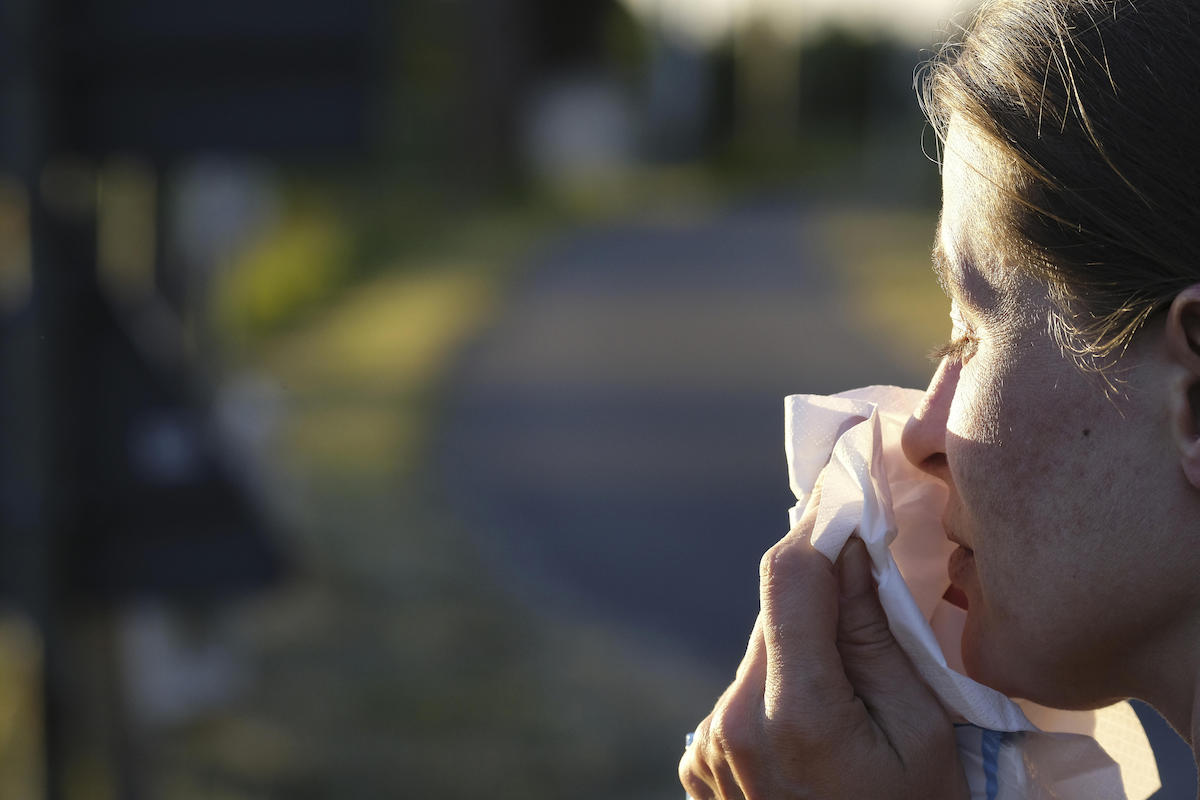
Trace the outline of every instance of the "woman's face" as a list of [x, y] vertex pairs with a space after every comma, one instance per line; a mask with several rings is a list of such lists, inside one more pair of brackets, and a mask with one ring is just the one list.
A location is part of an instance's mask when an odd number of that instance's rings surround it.
[[947, 138], [943, 174], [943, 207], [934, 264], [952, 303], [953, 340], [903, 437], [908, 458], [949, 485], [950, 493], [944, 520], [947, 536], [963, 546], [951, 560], [951, 578], [969, 602], [961, 654], [970, 676], [1009, 694], [1063, 707], [1091, 707], [1137, 691], [1135, 683], [1155, 654], [1174, 609], [1173, 588], [1190, 584], [1195, 567], [1185, 543], [1167, 535], [1175, 494], [1162, 488], [1184, 479], [1161, 449], [1168, 446], [1168, 422], [1154, 391], [1161, 372], [1146, 343], [1159, 334], [1143, 331], [1115, 374], [1120, 394], [1109, 398], [1102, 377], [1079, 369], [1051, 334], [1052, 305], [1044, 284], [1020, 272], [994, 244], [999, 193], [991, 181], [1002, 173], [991, 148], [955, 121]]

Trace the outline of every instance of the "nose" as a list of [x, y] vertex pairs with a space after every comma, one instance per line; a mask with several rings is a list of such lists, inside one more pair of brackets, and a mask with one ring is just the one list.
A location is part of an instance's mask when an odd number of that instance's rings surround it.
[[945, 452], [947, 423], [962, 364], [943, 357], [919, 404], [905, 425], [901, 441], [903, 452], [911, 463], [929, 474], [944, 481], [950, 481]]

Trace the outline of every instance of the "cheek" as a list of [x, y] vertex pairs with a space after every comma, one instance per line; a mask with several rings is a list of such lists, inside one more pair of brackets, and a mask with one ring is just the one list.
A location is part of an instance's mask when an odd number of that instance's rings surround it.
[[956, 514], [975, 548], [980, 606], [970, 636], [978, 642], [998, 636], [1008, 646], [1045, 648], [1045, 639], [1057, 637], [1074, 625], [1078, 608], [1088, 606], [1092, 578], [1105, 577], [1114, 558], [1115, 541], [1104, 533], [1120, 515], [1109, 487], [1125, 459], [1114, 457], [1112, 408], [1101, 398], [1061, 375], [1058, 380], [1018, 380], [1009, 376], [963, 396], [957, 419], [961, 434], [948, 437], [947, 454], [959, 507]]
[[1047, 374], [1027, 367], [1022, 371], [1006, 370], [1004, 364], [987, 363], [981, 359], [964, 368], [948, 422], [947, 458], [956, 484], [965, 501], [990, 518], [1006, 520], [1049, 503], [1057, 507], [1074, 504], [1083, 477], [1088, 485], [1100, 485], [1104, 476], [1080, 473], [1112, 469], [1111, 462], [1089, 460], [1090, 441], [1082, 432], [1100, 428], [1089, 392], [1078, 391], [1080, 376], [1055, 372]]
[[1066, 568], [1079, 552], [1074, 522], [1086, 518], [1088, 500], [1080, 488], [1104, 484], [1102, 476], [1083, 473], [1112, 469], [1111, 463], [1086, 458], [1081, 432], [1085, 426], [1067, 409], [1078, 408], [1067, 402], [1054, 402], [1041, 381], [1019, 380], [994, 368], [985, 374], [995, 375], [992, 381], [967, 383], [955, 398], [947, 443], [947, 455], [962, 517], [977, 552], [984, 587], [1000, 594], [1016, 586], [1027, 596], [1040, 590], [1035, 582], [1051, 572]]
[[[1004, 381], [996, 372], [975, 361], [964, 368], [955, 396], [947, 426], [947, 459], [963, 513], [971, 518], [963, 522], [983, 522], [989, 527], [1003, 517], [1013, 498], [1026, 495], [1036, 482], [1035, 474], [1045, 475], [1046, 467], [1036, 462], [1022, 445], [1029, 438], [1026, 433], [1015, 429], [1015, 422], [1029, 416], [1011, 391], [1004, 393]], [[981, 540], [973, 542], [977, 548], [988, 543]]]

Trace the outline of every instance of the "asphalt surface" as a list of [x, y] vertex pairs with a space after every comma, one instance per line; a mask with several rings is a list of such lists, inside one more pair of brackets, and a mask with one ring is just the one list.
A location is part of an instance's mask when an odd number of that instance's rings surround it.
[[922, 384], [927, 376], [904, 374], [846, 324], [844, 292], [814, 246], [802, 199], [777, 195], [685, 221], [633, 222], [570, 232], [540, 249], [525, 282], [516, 287], [502, 319], [463, 360], [451, 390], [440, 451], [444, 482], [500, 569], [537, 602], [567, 605], [678, 643], [717, 668], [733, 672], [757, 611], [758, 558], [787, 528], [786, 512], [792, 503], [783, 456], [782, 400], [796, 392], [828, 393], [870, 383]]

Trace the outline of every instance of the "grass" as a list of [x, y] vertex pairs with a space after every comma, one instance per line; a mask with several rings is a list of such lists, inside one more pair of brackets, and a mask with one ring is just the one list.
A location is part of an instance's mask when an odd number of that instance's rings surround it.
[[384, 275], [350, 291], [334, 309], [307, 327], [270, 345], [265, 360], [291, 399], [292, 413], [288, 426], [288, 460], [343, 474], [365, 476], [393, 469], [406, 474], [417, 466], [425, 447], [427, 403], [453, 353], [469, 338], [496, 305], [499, 276], [474, 262], [435, 265]]

